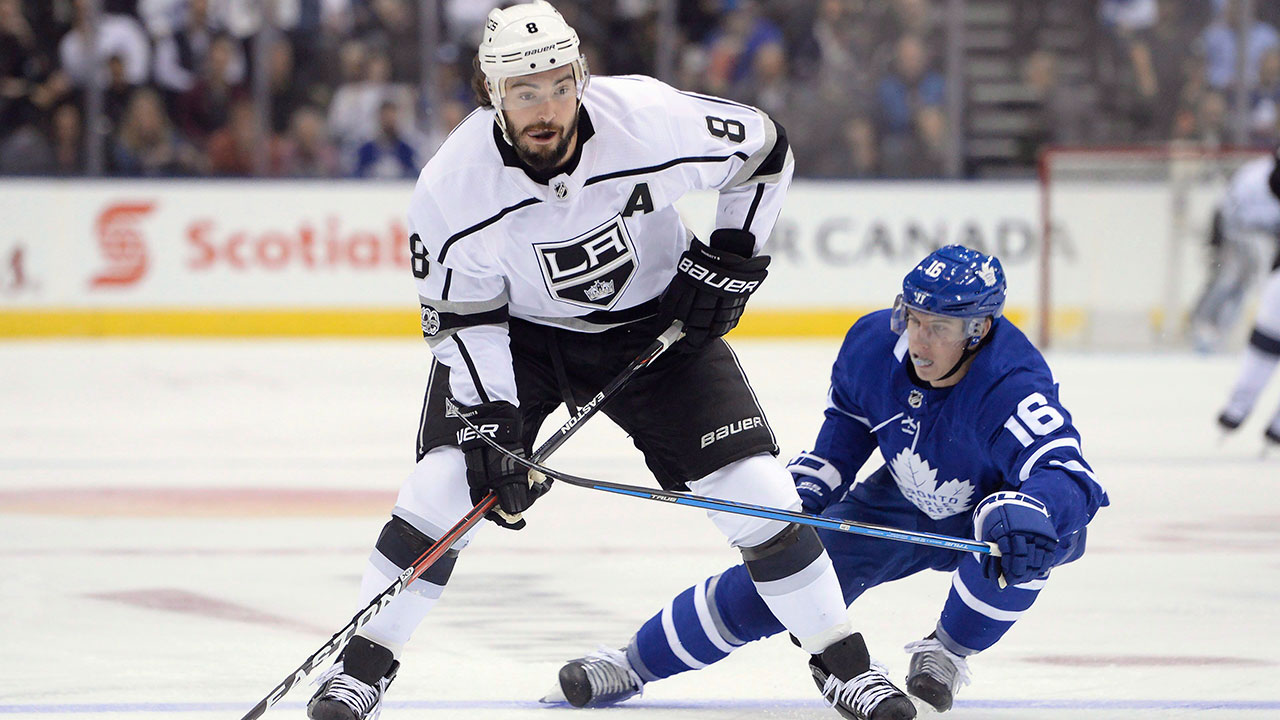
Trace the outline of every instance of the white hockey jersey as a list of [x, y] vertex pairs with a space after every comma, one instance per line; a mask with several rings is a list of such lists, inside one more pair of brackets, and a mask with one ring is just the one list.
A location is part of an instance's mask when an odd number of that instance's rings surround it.
[[1263, 232], [1280, 237], [1280, 202], [1270, 189], [1268, 179], [1276, 161], [1269, 156], [1247, 162], [1233, 174], [1222, 206], [1224, 229], [1230, 238], [1239, 238], [1242, 233]]
[[718, 189], [717, 227], [744, 229], [754, 233], [757, 253], [771, 233], [794, 168], [784, 133], [764, 112], [736, 102], [680, 91], [647, 76], [593, 77], [584, 95], [579, 120], [580, 158], [544, 184], [531, 179], [497, 130], [492, 109], [477, 109], [458, 126], [421, 172], [410, 203], [408, 225], [424, 335], [436, 358], [450, 368], [451, 393], [464, 404], [504, 400], [518, 404], [506, 325], [509, 317], [586, 332], [597, 332], [652, 315], [692, 237], [672, 204], [689, 190]]

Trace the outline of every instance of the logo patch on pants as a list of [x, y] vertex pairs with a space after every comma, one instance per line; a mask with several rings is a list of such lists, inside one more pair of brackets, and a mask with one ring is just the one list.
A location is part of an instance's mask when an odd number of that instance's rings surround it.
[[570, 240], [534, 244], [548, 292], [555, 299], [577, 306], [595, 310], [612, 308], [623, 293], [636, 268], [636, 257], [633, 243], [620, 215], [616, 215], [608, 221]]
[[746, 430], [763, 427], [764, 423], [763, 418], [759, 415], [743, 419], [718, 428], [701, 436], [701, 448], [705, 448], [718, 441]]

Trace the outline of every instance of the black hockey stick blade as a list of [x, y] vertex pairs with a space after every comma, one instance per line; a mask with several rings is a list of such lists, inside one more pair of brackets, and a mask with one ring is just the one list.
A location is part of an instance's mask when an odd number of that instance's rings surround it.
[[[279, 684], [251, 710], [243, 716], [241, 720], [255, 720], [326, 660], [342, 649], [360, 627], [364, 626], [398, 594], [442, 556], [460, 538], [497, 505], [497, 497], [491, 492], [416, 560], [385, 590], [377, 596], [344, 627], [332, 636], [329, 641]], [[595, 414], [634, 374], [654, 361], [683, 336], [683, 323], [677, 319], [613, 380], [586, 404], [533, 454], [537, 461], [544, 460], [567, 440], [585, 420]], [[451, 400], [447, 400], [448, 412], [462, 417], [463, 422], [474, 427], [459, 411]]]
[[497, 505], [497, 497], [491, 492], [408, 567], [404, 569], [394, 582], [353, 617], [350, 622], [336, 633], [318, 650], [309, 657], [244, 716], [241, 720], [255, 720], [316, 669], [319, 665], [342, 649], [360, 628], [364, 626], [402, 591], [441, 557], [460, 538]]

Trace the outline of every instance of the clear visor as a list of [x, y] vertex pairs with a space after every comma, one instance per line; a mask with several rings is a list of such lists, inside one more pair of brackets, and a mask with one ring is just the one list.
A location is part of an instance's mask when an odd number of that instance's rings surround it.
[[891, 330], [899, 334], [906, 332], [918, 340], [930, 343], [954, 344], [969, 343], [980, 336], [984, 318], [958, 318], [931, 314], [908, 306], [900, 294], [895, 301], [891, 316]]
[[546, 103], [571, 105], [580, 100], [585, 89], [586, 83], [583, 75], [575, 65], [573, 76], [564, 78], [553, 85], [544, 83], [530, 84], [517, 77], [511, 78], [505, 81], [506, 88], [501, 97], [501, 108], [508, 111], [517, 111], [540, 107]]

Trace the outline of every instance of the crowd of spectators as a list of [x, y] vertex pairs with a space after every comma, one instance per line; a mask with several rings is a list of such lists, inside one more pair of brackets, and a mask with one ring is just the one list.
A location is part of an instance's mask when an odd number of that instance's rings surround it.
[[[0, 174], [81, 175], [88, 167], [85, 135], [95, 132], [102, 142], [103, 173], [114, 176], [412, 177], [448, 133], [475, 105], [469, 81], [482, 22], [499, 0], [436, 0], [439, 44], [427, 51], [421, 40], [421, 0], [99, 0], [95, 47], [89, 47], [89, 0], [0, 0]], [[755, 104], [777, 118], [788, 130], [801, 175], [812, 177], [932, 177], [944, 174], [953, 136], [965, 134], [966, 111], [955, 129], [947, 95], [960, 84], [947, 82], [947, 0], [674, 0], [676, 33], [663, 38], [656, 0], [557, 0], [556, 5], [580, 34], [591, 69], [595, 74], [658, 73], [659, 47], [671, 42], [674, 85]], [[1005, 51], [1035, 120], [1025, 138], [1028, 164], [1041, 143], [1129, 143], [1189, 139], [1220, 144], [1228, 132], [1237, 72], [1238, 18], [1245, 0], [1067, 0], [1042, 4], [1010, 0], [1014, 40]], [[1245, 50], [1249, 142], [1280, 143], [1280, 3], [1257, 0]], [[1074, 28], [1089, 41], [1071, 57], [1045, 33], [1048, 6], [1071, 7], [1088, 23]], [[103, 86], [100, 116], [87, 120], [87, 88], [96, 78]], [[276, 8], [266, 50], [255, 44], [267, 6]], [[430, 88], [422, 82], [424, 64], [432, 67]]]
[[1211, 145], [1232, 144], [1230, 113], [1236, 102], [1240, 32], [1248, 5], [1252, 5], [1253, 19], [1244, 30], [1244, 58], [1247, 144], [1273, 146], [1280, 141], [1280, 38], [1280, 4], [1263, 0], [1196, 0], [1100, 0], [1099, 15], [1104, 33], [1099, 77], [1101, 88], [1109, 100], [1102, 109], [1110, 112], [1122, 140], [1148, 141], [1181, 140]]

